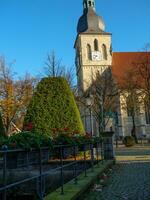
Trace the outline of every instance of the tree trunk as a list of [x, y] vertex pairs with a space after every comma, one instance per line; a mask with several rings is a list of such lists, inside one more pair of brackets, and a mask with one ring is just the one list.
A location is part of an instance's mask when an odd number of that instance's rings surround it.
[[135, 120], [135, 115], [133, 113], [132, 117], [132, 121], [133, 125], [131, 132], [131, 136], [135, 139], [136, 144], [138, 144], [138, 140], [136, 135], [136, 131]]

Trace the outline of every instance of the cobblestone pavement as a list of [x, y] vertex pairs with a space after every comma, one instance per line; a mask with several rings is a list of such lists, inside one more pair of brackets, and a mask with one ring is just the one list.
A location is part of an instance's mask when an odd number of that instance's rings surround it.
[[150, 200], [150, 163], [148, 162], [142, 162], [140, 163], [122, 163], [118, 164], [114, 167], [109, 179], [107, 181], [107, 185], [101, 189], [103, 190], [101, 191], [91, 191], [87, 198], [86, 196], [84, 200]]
[[[126, 161], [118, 162], [113, 168], [112, 172], [108, 175], [109, 177], [106, 181], [106, 183], [104, 187], [102, 187], [102, 191], [98, 190], [96, 191], [91, 188], [91, 192], [83, 199], [86, 200], [150, 200], [150, 162], [147, 162], [142, 160], [140, 161], [133, 160], [131, 161]], [[140, 152], [140, 149], [137, 153], [138, 156]], [[100, 185], [100, 181], [98, 181], [97, 184]]]

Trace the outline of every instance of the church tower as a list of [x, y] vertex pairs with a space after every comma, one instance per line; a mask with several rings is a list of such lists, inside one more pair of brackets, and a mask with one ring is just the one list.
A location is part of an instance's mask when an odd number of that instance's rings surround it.
[[96, 9], [95, 0], [83, 0], [83, 15], [79, 18], [77, 26], [77, 35], [74, 47], [76, 51], [76, 60], [75, 58], [77, 79], [78, 91], [79, 96], [84, 97], [84, 104], [80, 105], [80, 111], [81, 115], [84, 125], [86, 131], [92, 134], [99, 135], [99, 123], [96, 119], [93, 111], [92, 110], [92, 103], [93, 102], [89, 103], [88, 99], [93, 99], [91, 93], [90, 88], [92, 81], [96, 79], [97, 74], [102, 75], [108, 67], [110, 67], [112, 63], [112, 55], [111, 38], [111, 34], [105, 31], [105, 26], [104, 22], [102, 18], [96, 14]]
[[77, 35], [75, 43], [76, 56], [75, 63], [76, 63], [77, 81], [79, 94], [86, 91], [89, 88], [92, 81], [96, 76], [97, 72], [102, 73], [109, 65], [110, 67], [112, 62], [111, 47], [111, 34], [106, 32], [105, 31], [105, 26], [104, 22], [102, 18], [96, 14], [96, 9], [95, 0], [83, 0], [83, 15], [79, 18], [77, 28]]

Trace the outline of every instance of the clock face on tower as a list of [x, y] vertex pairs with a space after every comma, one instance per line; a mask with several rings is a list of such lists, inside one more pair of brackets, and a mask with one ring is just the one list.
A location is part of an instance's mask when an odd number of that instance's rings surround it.
[[93, 51], [92, 54], [92, 60], [94, 61], [98, 61], [102, 60], [102, 57], [101, 52], [97, 51]]

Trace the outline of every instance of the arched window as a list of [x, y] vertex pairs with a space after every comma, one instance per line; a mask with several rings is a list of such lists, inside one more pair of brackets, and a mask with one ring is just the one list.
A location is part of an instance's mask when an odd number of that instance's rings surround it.
[[146, 124], [150, 124], [150, 110], [146, 102], [145, 103], [145, 114]]
[[98, 40], [96, 38], [94, 41], [94, 50], [96, 51], [100, 50], [98, 48]]
[[84, 3], [84, 8], [87, 8], [87, 2]]
[[130, 117], [134, 118], [136, 115], [138, 116], [140, 112], [140, 102], [136, 92], [135, 90], [134, 92], [132, 92], [129, 94], [128, 95], [126, 98], [126, 104], [127, 112], [127, 116]]
[[134, 106], [133, 108], [132, 96], [130, 95], [126, 98], [126, 102], [127, 116], [130, 117], [133, 115]]
[[102, 51], [104, 60], [107, 60], [107, 49], [105, 44], [103, 44], [102, 47]]
[[91, 6], [92, 5], [90, 0], [89, 2], [89, 6]]
[[91, 47], [88, 43], [87, 45], [87, 57], [90, 61], [91, 59]]

